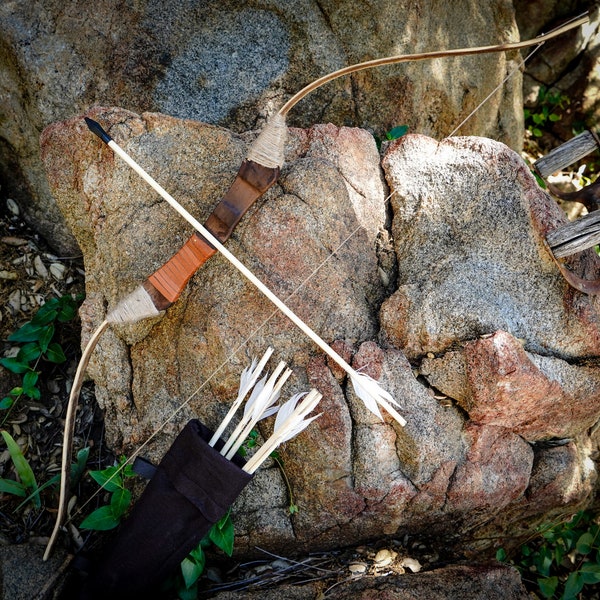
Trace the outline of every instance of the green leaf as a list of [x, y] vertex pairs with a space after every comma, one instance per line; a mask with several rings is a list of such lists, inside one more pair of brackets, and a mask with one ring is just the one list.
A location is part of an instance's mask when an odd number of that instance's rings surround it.
[[133, 465], [127, 462], [127, 458], [123, 455], [119, 460], [119, 467], [121, 470], [122, 479], [136, 477], [136, 473], [133, 470]]
[[23, 388], [23, 393], [33, 400], [40, 400], [41, 396], [41, 393], [38, 387], [31, 387], [29, 388]]
[[15, 342], [33, 342], [39, 340], [46, 326], [45, 324], [43, 325], [35, 324], [31, 322], [27, 322], [19, 329], [9, 335], [8, 340]]
[[213, 525], [209, 532], [209, 538], [214, 544], [229, 556], [231, 556], [233, 552], [234, 540], [235, 535], [233, 522], [231, 520], [229, 513], [227, 513], [223, 518]]
[[581, 568], [581, 572], [593, 573], [596, 574], [600, 577], [600, 564], [594, 563], [584, 563]]
[[583, 589], [584, 583], [583, 579], [579, 571], [575, 571], [570, 573], [565, 584], [562, 600], [576, 600], [577, 596], [581, 591]]
[[15, 399], [9, 396], [5, 396], [0, 402], [0, 410], [6, 410], [10, 408], [14, 403]]
[[594, 542], [594, 536], [589, 532], [584, 532], [578, 539], [576, 545], [576, 550], [581, 554], [589, 554], [592, 550]]
[[182, 561], [180, 566], [185, 586], [188, 590], [192, 585], [196, 583], [204, 570], [206, 561], [204, 552], [200, 548], [196, 548], [192, 553]]
[[111, 505], [112, 512], [115, 519], [120, 520], [127, 511], [131, 503], [131, 492], [126, 489], [120, 488], [112, 493], [110, 507]]
[[30, 363], [36, 360], [41, 356], [42, 352], [41, 348], [38, 342], [30, 342], [22, 346], [17, 355], [17, 359], [24, 363]]
[[[38, 488], [34, 473], [18, 445], [12, 437], [7, 431], [3, 430], [1, 433], [7, 445], [13, 464], [21, 482], [26, 488], [35, 492]], [[36, 508], [40, 508], [41, 504], [39, 494], [36, 494], [33, 500]]]
[[399, 138], [406, 134], [409, 128], [408, 125], [400, 125], [402, 126], [397, 126], [393, 128], [388, 132], [387, 132], [386, 136], [388, 140], [394, 140]]
[[588, 563], [585, 563], [580, 570], [581, 576], [585, 584], [595, 584], [600, 582], [600, 565]]
[[22, 501], [14, 510], [13, 513], [18, 513], [26, 503], [33, 499], [35, 495], [37, 495], [43, 490], [50, 486], [58, 484], [60, 481], [60, 474], [57, 474], [43, 484], [39, 486], [39, 488]]
[[56, 319], [60, 302], [57, 298], [53, 298], [48, 300], [41, 306], [33, 317], [31, 322], [36, 325], [46, 325]]
[[46, 352], [55, 332], [55, 328], [53, 324], [48, 324], [45, 329], [41, 333], [41, 335], [38, 342], [42, 351], [42, 353]]
[[558, 576], [554, 576], [542, 579], [538, 579], [537, 581], [541, 594], [546, 598], [551, 598], [554, 596], [556, 589], [558, 585]]
[[112, 466], [102, 470], [89, 471], [90, 476], [102, 487], [110, 492], [114, 492], [119, 489], [123, 489], [123, 480], [117, 466]]
[[94, 511], [84, 519], [79, 528], [93, 530], [104, 531], [113, 529], [119, 525], [119, 520], [115, 519], [110, 505], [106, 505], [99, 508]]
[[197, 600], [198, 596], [198, 588], [197, 584], [192, 585], [188, 590], [183, 586], [181, 582], [177, 590], [177, 595], [179, 600]]
[[533, 127], [532, 132], [535, 137], [542, 137], [543, 135], [542, 131], [538, 128], [534, 128]]
[[14, 495], [22, 497], [26, 497], [26, 490], [25, 486], [21, 483], [13, 480], [8, 479], [0, 478], [0, 492]]
[[560, 120], [561, 120], [562, 116], [555, 113], [551, 113], [548, 118], [552, 122], [556, 122]]
[[504, 548], [499, 548], [496, 552], [496, 560], [500, 562], [505, 562], [507, 558], [507, 554]]
[[62, 348], [59, 343], [53, 342], [49, 344], [44, 356], [50, 362], [58, 364], [62, 363], [66, 361], [66, 357]]
[[552, 565], [553, 561], [553, 551], [545, 546], [543, 546], [539, 549], [539, 553], [534, 563], [538, 571], [542, 576], [547, 577], [550, 575], [550, 569]]
[[70, 296], [64, 296], [60, 298], [60, 307], [58, 313], [58, 320], [63, 323], [70, 321], [74, 319], [77, 313], [77, 304], [75, 300]]
[[88, 446], [78, 451], [76, 458], [76, 463], [71, 465], [71, 479], [72, 485], [77, 485], [77, 484], [83, 475], [85, 471], [89, 457], [90, 449]]
[[24, 391], [27, 395], [27, 390], [31, 388], [36, 386], [39, 378], [39, 373], [30, 369], [23, 377], [22, 386]]
[[25, 458], [19, 446], [7, 431], [3, 430], [1, 433], [6, 443], [12, 460], [18, 475], [22, 483], [29, 488], [36, 488], [37, 486], [33, 472], [28, 462]]
[[562, 540], [565, 545], [567, 552], [575, 548], [576, 542], [578, 537], [575, 532], [570, 530], [565, 530], [562, 536]]
[[17, 359], [17, 358], [12, 357], [10, 358], [4, 358], [0, 359], [0, 363], [3, 367], [12, 372], [17, 374], [21, 374], [30, 369], [29, 365]]

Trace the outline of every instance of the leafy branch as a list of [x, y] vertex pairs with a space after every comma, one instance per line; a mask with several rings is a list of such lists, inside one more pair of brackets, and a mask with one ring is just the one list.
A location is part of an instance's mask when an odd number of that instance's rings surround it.
[[[530, 578], [532, 574], [536, 577], [535, 582], [538, 592], [546, 599], [576, 600], [585, 586], [600, 583], [600, 526], [590, 511], [580, 511], [567, 521], [540, 528], [540, 538], [522, 546], [514, 563], [521, 573], [525, 583], [530, 585], [534, 583]], [[504, 549], [499, 549], [496, 556], [500, 561], [508, 561]]]

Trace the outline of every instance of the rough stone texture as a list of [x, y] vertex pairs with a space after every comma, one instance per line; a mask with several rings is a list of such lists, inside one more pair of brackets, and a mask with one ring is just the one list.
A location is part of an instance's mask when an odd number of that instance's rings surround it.
[[[455, 565], [421, 573], [380, 577], [364, 577], [337, 584], [327, 592], [327, 597], [336, 600], [369, 600], [376, 598], [383, 600], [460, 600], [485, 598], [489, 600], [526, 600], [530, 597], [521, 582], [519, 574], [515, 569], [496, 564], [486, 565]], [[252, 600], [278, 600], [283, 597], [293, 600], [311, 600], [319, 595], [320, 590], [316, 583], [302, 586], [286, 586], [273, 590], [263, 590], [259, 592], [245, 591], [243, 597]], [[228, 592], [215, 595], [215, 600], [238, 600], [240, 592]]]
[[[291, 131], [282, 178], [244, 219], [227, 245], [282, 298], [304, 283], [289, 304], [327, 341], [332, 343], [352, 365], [378, 380], [400, 403], [407, 427], [379, 421], [360, 404], [339, 369], [332, 368], [306, 339], [217, 255], [191, 281], [183, 297], [159, 320], [110, 330], [101, 340], [89, 372], [106, 415], [107, 435], [115, 451], [137, 449], [182, 402], [190, 400], [143, 452], [157, 460], [189, 415], [215, 426], [236, 393], [240, 370], [269, 345], [295, 370], [288, 393], [315, 386], [323, 393], [323, 416], [281, 450], [287, 483], [276, 464], [267, 465], [238, 499], [234, 514], [238, 552], [249, 553], [255, 545], [286, 552], [335, 547], [385, 535], [413, 534], [463, 542], [485, 521], [490, 529], [508, 530], [520, 517], [548, 510], [550, 501], [563, 508], [585, 502], [596, 478], [586, 429], [600, 413], [594, 396], [597, 337], [594, 302], [568, 290], [540, 242], [545, 229], [561, 221], [560, 214], [508, 147], [480, 138], [460, 138], [440, 144], [418, 135], [391, 146], [383, 165], [392, 188], [393, 230], [399, 282], [389, 264], [386, 201], [388, 194], [374, 141], [365, 131], [328, 125]], [[105, 312], [176, 250], [189, 235], [189, 228], [123, 164], [85, 130], [80, 117], [47, 128], [42, 137], [43, 158], [52, 189], [85, 255], [88, 295], [81, 314], [86, 337]], [[177, 198], [202, 220], [233, 179], [248, 140], [219, 128], [152, 113], [140, 115], [113, 108], [90, 113]], [[537, 386], [533, 401], [523, 395], [528, 414], [533, 412], [541, 390], [551, 389], [565, 410], [548, 411], [549, 422], [520, 420], [511, 394], [494, 391], [494, 382], [526, 387], [533, 379]], [[558, 434], [574, 436], [562, 449], [527, 442]], [[288, 483], [300, 512], [290, 517]], [[585, 400], [589, 416], [566, 407]], [[583, 356], [590, 364], [577, 366]]]
[[[477, 46], [516, 40], [518, 36], [511, 1], [499, 0], [483, 3], [470, 0], [448, 11], [445, 2], [418, 1], [399, 9], [396, 1], [384, 0], [363, 4], [346, 0], [331, 2], [308, 0], [178, 2], [167, 0], [115, 4], [106, 0], [89, 3], [59, 0], [4, 2], [0, 5], [0, 182], [21, 205], [22, 212], [54, 246], [70, 255], [78, 250], [49, 192], [39, 157], [38, 135], [46, 125], [84, 112], [94, 105], [119, 105], [138, 112], [158, 111], [245, 131], [260, 127], [267, 116], [307, 83], [342, 66], [382, 56], [464, 46]], [[396, 125], [408, 124], [412, 130], [438, 137], [446, 136], [495, 88], [514, 65], [515, 55], [501, 54], [408, 64], [360, 73], [331, 83], [306, 99], [290, 113], [290, 124], [305, 127], [319, 122], [368, 127], [382, 133]], [[518, 148], [522, 142], [520, 71], [463, 127], [462, 133], [492, 136]]]
[[46, 561], [42, 560], [44, 552], [44, 545], [31, 543], [30, 544], [8, 545], [0, 545], [0, 597], [9, 600], [30, 600], [34, 598], [55, 597], [50, 595], [50, 591], [61, 586], [63, 577], [72, 559], [60, 548]]
[[528, 486], [533, 462], [533, 450], [522, 438], [509, 430], [501, 427], [471, 425], [467, 427], [466, 434], [470, 439], [470, 448], [465, 462], [457, 467], [447, 493], [448, 501], [447, 509], [451, 512], [464, 512], [473, 506], [487, 508], [491, 515], [522, 496]]
[[563, 445], [534, 447], [535, 456], [527, 496], [529, 502], [545, 511], [555, 510], [564, 506], [572, 505], [585, 496], [585, 490], [590, 488], [590, 481], [595, 482], [597, 477], [594, 461], [590, 458], [593, 452], [591, 441], [586, 435], [582, 435], [573, 440], [565, 440]]
[[505, 427], [531, 441], [569, 437], [591, 427], [597, 421], [600, 408], [600, 374], [597, 368], [591, 366], [570, 364], [564, 360], [527, 353], [521, 341], [502, 331], [483, 339], [465, 343], [463, 348], [446, 353], [439, 358], [427, 358], [421, 363], [420, 371], [434, 387], [456, 400], [475, 423]]
[[[460, 521], [469, 502], [481, 507], [488, 503], [482, 522], [506, 508], [507, 514], [531, 515], [533, 505], [549, 510], [575, 505], [590, 494], [598, 477], [593, 459], [596, 447], [589, 436], [600, 416], [597, 299], [574, 292], [562, 279], [542, 243], [546, 233], [565, 219], [550, 198], [540, 190], [519, 158], [507, 148], [490, 140], [459, 138], [439, 142], [419, 136], [408, 136], [390, 147], [382, 163], [392, 192], [393, 235], [398, 262], [399, 283], [397, 292], [384, 302], [381, 312], [382, 338], [402, 349], [418, 366], [418, 372], [446, 404], [460, 406], [468, 420], [464, 430], [467, 452], [464, 461], [458, 461], [450, 480], [443, 465], [411, 501], [411, 510], [424, 513], [424, 507], [454, 513]], [[585, 253], [570, 263], [575, 270], [590, 278], [597, 277], [597, 262], [592, 253]]]
[[471, 419], [476, 422], [504, 426], [530, 441], [552, 438], [564, 438], [591, 427], [595, 423], [600, 412], [600, 373], [597, 368], [570, 365], [564, 361], [550, 357], [535, 356], [529, 357], [519, 342], [503, 331], [490, 338], [469, 343], [466, 347], [469, 386], [472, 391], [473, 403], [467, 410]]
[[[546, 232], [567, 220], [556, 204], [539, 187], [520, 157], [503, 145], [488, 139], [452, 138], [439, 142], [420, 135], [408, 135], [391, 145], [382, 163], [392, 193], [391, 201], [394, 212], [393, 235], [398, 260], [399, 290], [382, 306], [381, 319], [386, 340], [405, 352], [410, 359], [417, 359], [429, 353], [443, 353], [458, 341], [469, 340], [501, 330], [525, 341], [525, 350], [566, 359], [598, 355], [600, 348], [599, 322], [596, 299], [574, 292], [561, 277], [543, 243]], [[595, 277], [593, 252], [587, 252], [573, 262], [574, 269], [590, 278]]]

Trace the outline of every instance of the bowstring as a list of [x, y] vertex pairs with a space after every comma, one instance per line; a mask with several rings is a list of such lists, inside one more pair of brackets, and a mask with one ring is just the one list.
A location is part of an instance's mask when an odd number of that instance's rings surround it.
[[[276, 308], [247, 336], [238, 345], [194, 391], [190, 394], [186, 400], [175, 409], [168, 416], [150, 436], [127, 458], [122, 463], [107, 480], [105, 484], [110, 482], [114, 478], [129, 464], [133, 462], [165, 427], [170, 422], [182, 411], [186, 408], [189, 404], [232, 360], [271, 320], [280, 311]], [[521, 69], [530, 58], [537, 52], [544, 42], [541, 42], [507, 74], [504, 78], [463, 120], [447, 137], [453, 137], [490, 99], [517, 71]], [[300, 292], [304, 287], [352, 238], [363, 226], [358, 225], [321, 263], [317, 265], [309, 275], [283, 300], [285, 304]], [[69, 515], [63, 525], [71, 523], [74, 518], [82, 512], [85, 507], [103, 491], [105, 487], [101, 487], [77, 509], [73, 515]], [[397, 192], [393, 191], [386, 198], [384, 204], [386, 208], [392, 196]]]
[[[176, 408], [171, 412], [151, 435], [123, 461], [109, 478], [105, 481], [105, 485], [117, 477], [126, 466], [134, 461], [177, 415], [185, 409], [189, 404], [233, 359], [271, 320], [279, 311], [276, 307], [248, 336], [243, 339], [202, 383]], [[334, 248], [296, 287], [283, 301], [286, 303], [300, 292], [308, 283], [354, 236], [363, 226], [359, 224]], [[100, 487], [71, 515], [65, 519], [64, 525], [71, 523], [73, 519], [81, 513], [85, 507], [104, 491], [104, 487]], [[385, 199], [384, 206], [386, 206], [395, 192], [391, 192]]]
[[465, 117], [461, 123], [453, 129], [451, 133], [447, 137], [452, 137], [462, 128], [464, 124], [472, 118], [492, 97], [495, 93], [505, 85], [507, 81], [513, 77], [516, 72], [520, 70], [531, 57], [542, 47], [543, 42], [539, 44], [511, 70], [508, 73], [500, 83], [476, 106], [471, 113]]

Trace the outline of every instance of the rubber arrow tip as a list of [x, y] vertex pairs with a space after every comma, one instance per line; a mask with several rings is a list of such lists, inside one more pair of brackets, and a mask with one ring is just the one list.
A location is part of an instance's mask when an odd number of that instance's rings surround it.
[[107, 144], [113, 139], [108, 135], [99, 123], [87, 117], [83, 117], [89, 129], [103, 141]]

